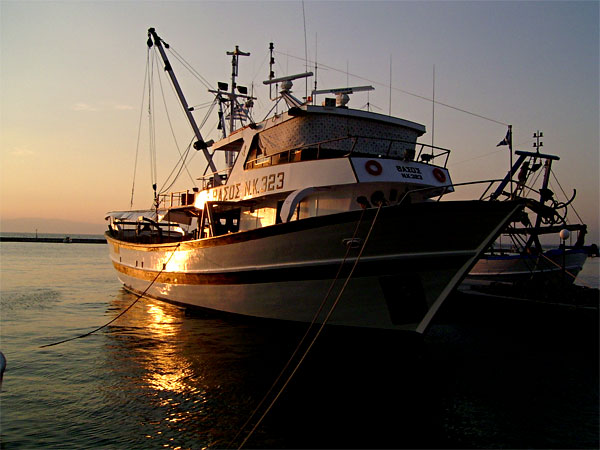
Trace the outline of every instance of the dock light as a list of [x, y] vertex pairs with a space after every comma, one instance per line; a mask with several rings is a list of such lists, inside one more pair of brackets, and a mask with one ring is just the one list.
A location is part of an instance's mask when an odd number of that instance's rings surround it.
[[569, 230], [565, 229], [562, 229], [559, 234], [560, 238], [564, 241], [568, 239], [570, 237], [570, 233]]

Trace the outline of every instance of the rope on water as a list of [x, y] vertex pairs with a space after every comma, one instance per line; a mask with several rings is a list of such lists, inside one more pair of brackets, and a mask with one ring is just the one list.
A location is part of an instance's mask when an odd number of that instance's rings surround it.
[[[335, 284], [338, 280], [341, 272], [345, 264], [352, 246], [348, 244], [344, 257], [338, 268], [337, 272], [328, 289], [318, 309], [315, 313], [312, 320], [303, 336], [290, 357], [271, 386], [262, 399], [231, 441], [229, 442], [228, 447], [232, 448], [235, 441], [248, 425], [258, 412], [259, 410], [275, 388], [300, 350], [321, 313], [331, 293]], [[365, 209], [363, 209], [355, 228], [351, 243], [356, 237], [364, 215]]]
[[288, 377], [285, 382], [267, 408], [254, 426], [242, 442], [238, 448], [240, 450], [262, 422], [268, 413], [277, 401], [298, 370], [315, 343], [334, 311], [352, 276], [358, 264], [372, 232], [382, 206], [382, 203], [380, 203], [376, 212], [372, 223], [357, 257], [352, 268], [341, 289], [316, 334], [303, 354], [291, 373]]
[[46, 348], [89, 336], [104, 328], [108, 326], [114, 322], [122, 316], [128, 311], [143, 297], [156, 281], [159, 277], [164, 271], [168, 263], [175, 253], [181, 244], [181, 242], [177, 244], [177, 245], [169, 257], [167, 261], [163, 266], [163, 269], [160, 270], [152, 281], [147, 287], [141, 294], [136, 294], [137, 298], [124, 310], [109, 322], [87, 333], [60, 341], [40, 346], [39, 348]]

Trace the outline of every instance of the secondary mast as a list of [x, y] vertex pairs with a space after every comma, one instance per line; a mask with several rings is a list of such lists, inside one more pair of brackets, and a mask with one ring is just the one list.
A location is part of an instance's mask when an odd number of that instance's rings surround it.
[[[227, 135], [225, 118], [223, 110], [223, 102], [229, 102], [229, 136], [235, 131], [235, 121], [237, 117], [243, 126], [245, 120], [252, 120], [249, 114], [249, 110], [253, 107], [253, 102], [256, 98], [251, 95], [247, 95], [248, 91], [247, 87], [237, 85], [236, 81], [239, 71], [239, 56], [250, 56], [250, 53], [239, 50], [239, 46], [235, 45], [235, 50], [226, 52], [228, 55], [232, 56], [232, 70], [230, 92], [228, 84], [223, 82], [217, 82], [218, 90], [209, 89], [209, 92], [217, 96], [219, 103], [219, 124], [218, 129], [222, 129], [222, 136], [224, 139]], [[235, 161], [235, 152], [226, 150], [225, 155], [226, 165], [231, 169]], [[246, 100], [243, 108], [237, 100], [238, 98], [242, 98]]]

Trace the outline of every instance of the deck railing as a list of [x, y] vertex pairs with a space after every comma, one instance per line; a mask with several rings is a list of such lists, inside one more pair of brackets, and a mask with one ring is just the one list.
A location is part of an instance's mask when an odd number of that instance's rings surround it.
[[183, 191], [176, 191], [165, 194], [159, 194], [159, 204], [161, 208], [169, 208], [185, 206], [194, 204], [196, 192], [194, 191], [187, 190]]
[[[409, 161], [415, 160], [428, 164], [435, 162], [437, 158], [444, 159], [442, 164], [438, 164], [442, 167], [446, 167], [451, 150], [422, 143], [398, 139], [367, 136], [349, 136], [331, 139], [289, 148], [270, 155], [263, 155], [247, 161], [245, 165], [245, 170], [281, 164], [310, 160], [328, 159], [341, 157], [358, 156], [381, 156], [390, 157], [393, 149], [399, 147], [404, 151], [404, 155], [397, 157]], [[377, 152], [366, 152], [361, 150], [364, 146], [379, 147], [383, 151]], [[349, 150], [332, 147], [330, 145], [343, 143], [348, 140]], [[358, 145], [362, 142], [367, 145]]]

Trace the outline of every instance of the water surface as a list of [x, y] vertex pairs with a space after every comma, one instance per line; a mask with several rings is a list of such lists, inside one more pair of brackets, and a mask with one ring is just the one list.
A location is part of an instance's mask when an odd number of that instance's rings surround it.
[[[32, 243], [1, 243], [1, 349], [9, 362], [0, 394], [2, 448], [227, 448], [293, 351], [305, 327], [292, 327], [195, 314], [158, 301], [140, 300], [120, 319], [93, 335], [45, 349], [39, 346], [86, 333], [112, 319], [137, 299], [120, 288], [105, 245]], [[328, 332], [315, 348], [271, 412], [248, 442], [246, 447], [477, 448], [598, 448], [598, 376], [597, 315], [578, 311], [546, 311], [482, 306], [437, 322], [421, 343], [392, 333]], [[588, 284], [598, 283], [598, 259], [590, 259], [580, 277]]]

